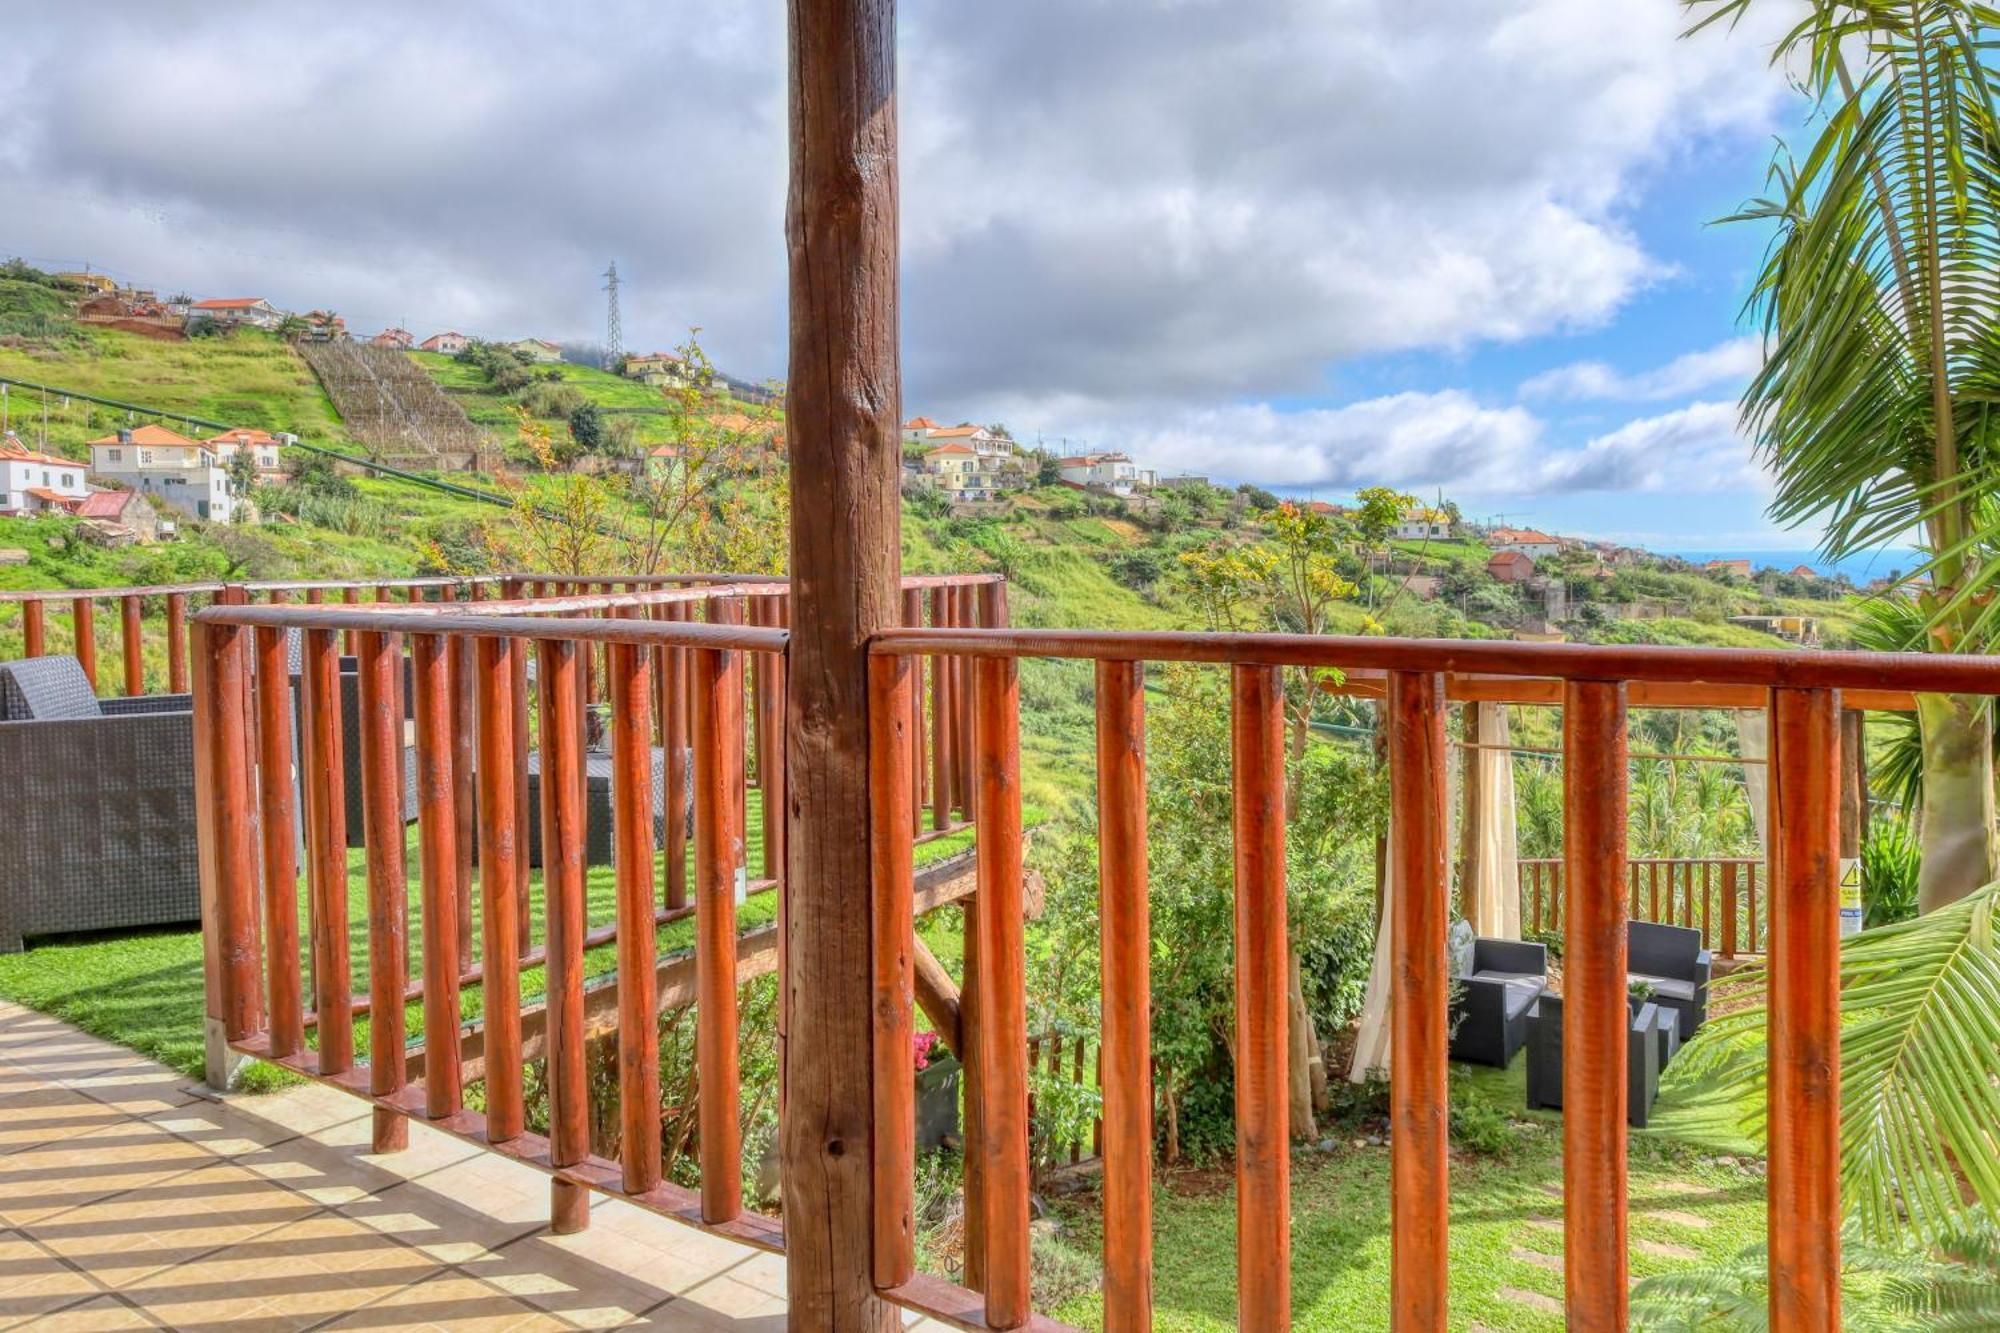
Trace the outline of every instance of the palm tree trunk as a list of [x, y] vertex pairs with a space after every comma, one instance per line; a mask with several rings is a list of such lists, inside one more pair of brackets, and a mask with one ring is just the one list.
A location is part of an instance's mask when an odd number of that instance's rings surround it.
[[1318, 1044], [1315, 1029], [1303, 995], [1301, 958], [1293, 946], [1288, 960], [1287, 1005], [1289, 1057], [1288, 1064], [1288, 1095], [1291, 1137], [1299, 1142], [1317, 1137], [1314, 1109], [1312, 1071]]
[[1995, 809], [1992, 712], [1984, 696], [1921, 694], [1917, 700], [1923, 755], [1922, 858], [1919, 885], [1919, 912], [1928, 913], [1964, 897], [1996, 878]]

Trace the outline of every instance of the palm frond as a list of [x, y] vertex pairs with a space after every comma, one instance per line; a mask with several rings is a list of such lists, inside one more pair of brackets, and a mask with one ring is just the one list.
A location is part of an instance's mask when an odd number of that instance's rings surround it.
[[[1882, 1241], [1906, 1228], [1931, 1242], [1966, 1230], [1973, 1216], [1972, 1203], [2000, 1216], [2000, 944], [1996, 944], [1996, 912], [2000, 912], [2000, 882], [1926, 916], [1853, 936], [1841, 950], [1842, 1065], [1841, 1164], [1844, 1202], [1865, 1237]], [[1767, 977], [1760, 966], [1717, 983], [1718, 1007], [1743, 1006], [1712, 1021], [1675, 1063], [1669, 1077], [1675, 1084], [1713, 1077], [1750, 1111], [1747, 1128], [1761, 1133], [1766, 1085]]]

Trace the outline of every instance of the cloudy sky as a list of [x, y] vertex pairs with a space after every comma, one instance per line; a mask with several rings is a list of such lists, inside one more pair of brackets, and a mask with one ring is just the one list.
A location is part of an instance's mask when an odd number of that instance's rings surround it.
[[[1760, 188], [1773, 136], [1798, 137], [1803, 110], [1768, 57], [1794, 0], [1768, 0], [1737, 32], [1679, 39], [1685, 16], [1671, 0], [904, 0], [900, 41], [906, 407], [945, 420], [1005, 421], [1019, 438], [1128, 449], [1149, 465], [1332, 495], [1377, 482], [1457, 499], [1469, 514], [1683, 548], [1810, 545], [1762, 517], [1768, 488], [1736, 431], [1735, 398], [1759, 355], [1739, 313], [1764, 237], [1708, 223]], [[9, 6], [0, 64], [0, 254], [101, 269], [159, 288], [338, 308], [354, 327], [596, 339], [604, 332], [599, 272], [618, 261], [628, 347], [671, 347], [694, 324], [718, 365], [753, 380], [784, 374], [784, 48], [779, 2], [295, 6], [163, 0], [114, 8], [26, 0]]]

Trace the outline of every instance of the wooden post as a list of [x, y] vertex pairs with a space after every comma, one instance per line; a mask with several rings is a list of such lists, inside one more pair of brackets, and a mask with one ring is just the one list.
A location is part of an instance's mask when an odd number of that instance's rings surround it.
[[524, 1128], [518, 956], [522, 931], [517, 916], [521, 906], [517, 895], [518, 865], [524, 859], [523, 830], [517, 819], [516, 788], [524, 782], [524, 769], [516, 766], [514, 660], [523, 654], [522, 640], [482, 639], [478, 641], [479, 873], [482, 910], [483, 1067], [486, 1086], [488, 1140], [499, 1143], [518, 1137]]
[[1290, 1324], [1290, 1245], [1286, 878], [1285, 874], [1283, 692], [1280, 667], [1239, 665], [1232, 667], [1232, 782], [1234, 837], [1238, 1327], [1244, 1329], [1282, 1329]]
[[786, 1113], [781, 1129], [789, 1318], [793, 1326], [835, 1333], [891, 1333], [897, 1317], [873, 1292], [872, 1237], [872, 926], [863, 905], [872, 898], [869, 822], [867, 640], [898, 621], [900, 426], [894, 0], [790, 0], [789, 10], [791, 169], [787, 227], [791, 283], [788, 427], [791, 459], [793, 616], [786, 731], [791, 789], [784, 997], [780, 1022]]
[[253, 636], [256, 650], [255, 706], [262, 865], [267, 952], [270, 1053], [281, 1058], [298, 1053], [304, 1045], [299, 932], [296, 800], [293, 770], [291, 692], [284, 632], [260, 628]]
[[36, 658], [46, 653], [46, 633], [44, 603], [38, 598], [25, 601], [21, 604], [24, 648], [23, 657]]
[[1460, 705], [1464, 744], [1460, 749], [1461, 793], [1459, 829], [1458, 914], [1469, 921], [1475, 919], [1475, 887], [1477, 882], [1482, 814], [1482, 752], [1477, 747], [1480, 741], [1481, 703], [1474, 701]]
[[[379, 1098], [399, 1093], [406, 1083], [404, 1006], [407, 987], [407, 880], [405, 830], [403, 819], [403, 721], [396, 688], [402, 669], [398, 637], [370, 630], [359, 635], [358, 685], [363, 807], [366, 849], [369, 957], [370, 1093]], [[378, 1153], [402, 1150], [408, 1143], [408, 1122], [396, 1113], [379, 1108], [374, 1111], [373, 1149]]]
[[1626, 998], [1627, 923], [1625, 910], [1627, 799], [1625, 686], [1615, 682], [1571, 681], [1564, 688], [1565, 871], [1569, 899], [1565, 926], [1563, 1034], [1566, 1310], [1571, 1329], [1620, 1332], [1627, 1324], [1627, 1050], [1630, 1015]]
[[1443, 678], [1437, 673], [1391, 672], [1388, 699], [1391, 805], [1397, 819], [1392, 847], [1395, 895], [1391, 920], [1391, 1173], [1390, 1180], [1392, 1327], [1395, 1333], [1443, 1333], [1447, 1310], [1448, 1121], [1447, 1044], [1449, 984], [1445, 957], [1449, 866]]
[[1103, 1102], [1105, 1314], [1106, 1333], [1142, 1333], [1152, 1327], [1152, 1151], [1154, 1127], [1150, 1040], [1150, 957], [1143, 668], [1139, 663], [1102, 661], [1096, 664], [1097, 763], [1099, 788], [1102, 1042], [1099, 1054]]
[[[875, 1036], [874, 1063], [876, 1133], [874, 1139], [875, 1203], [874, 1269], [876, 1286], [889, 1289], [909, 1281], [914, 1272], [914, 1196], [915, 1136], [912, 1061], [914, 1022], [915, 954], [921, 948], [912, 931], [912, 833], [907, 812], [916, 777], [908, 737], [913, 683], [921, 658], [883, 655], [870, 659], [871, 692], [870, 707], [871, 850], [874, 871], [873, 922]], [[962, 1057], [962, 1033], [950, 1042]]]
[[307, 823], [307, 846], [314, 906], [312, 939], [314, 1006], [318, 1013], [319, 1066], [323, 1074], [342, 1074], [353, 1064], [350, 961], [344, 745], [339, 684], [339, 642], [332, 631], [306, 631], [302, 652], [301, 679], [306, 725], [311, 734], [304, 787]]
[[701, 648], [691, 653], [695, 749], [697, 1044], [702, 1217], [711, 1224], [734, 1220], [741, 1212], [736, 899], [738, 878], [747, 873], [740, 797], [743, 787], [744, 723], [742, 654]]
[[121, 644], [123, 660], [123, 686], [126, 696], [144, 695], [142, 601], [138, 595], [126, 595], [121, 600]]
[[250, 756], [244, 726], [249, 690], [246, 642], [249, 632], [236, 627], [202, 625], [198, 642], [195, 710], [197, 810], [201, 823], [200, 851], [207, 1016], [207, 1083], [225, 1091], [242, 1062], [227, 1047], [256, 1031], [263, 1013], [257, 983], [257, 835]]
[[1867, 822], [1867, 784], [1864, 730], [1865, 714], [1862, 710], [1843, 708], [1840, 713], [1841, 781], [1839, 811], [1839, 854], [1842, 859], [1859, 858]]
[[[544, 880], [548, 1033], [549, 1153], [551, 1164], [559, 1168], [581, 1164], [589, 1152], [589, 1117], [583, 1003], [586, 866], [581, 728], [577, 724], [582, 692], [579, 645], [570, 641], [537, 641], [539, 702], [541, 845]], [[583, 1229], [588, 1219], [588, 1192], [577, 1183], [559, 1178], [552, 1182], [552, 1230], [562, 1235]]]
[[1838, 806], [1840, 745], [1837, 692], [1820, 689], [1774, 688], [1771, 693], [1772, 872], [1769, 879], [1770, 984], [1768, 1070], [1769, 1184], [1768, 1188], [1769, 1320], [1772, 1333], [1832, 1333], [1840, 1327]]
[[606, 653], [607, 692], [612, 706], [613, 781], [619, 1014], [620, 1159], [623, 1186], [628, 1193], [642, 1193], [658, 1184], [661, 1177], [660, 1099], [653, 873], [650, 650], [640, 647], [613, 643]]
[[983, 834], [976, 847], [978, 896], [975, 911], [982, 963], [980, 1007], [984, 1026], [979, 1050], [985, 1082], [981, 1142], [968, 1148], [980, 1153], [985, 1175], [986, 1323], [993, 1329], [1010, 1329], [1025, 1323], [1030, 1314], [1029, 1225], [1030, 1218], [1029, 1107], [1023, 924], [1023, 878], [1019, 776], [1017, 664], [1010, 658], [972, 659], [968, 674], [975, 727], [972, 749], [975, 819]]
[[97, 661], [94, 625], [94, 605], [89, 595], [72, 599], [72, 624], [75, 655], [93, 689], [97, 688]]
[[188, 691], [188, 670], [186, 616], [187, 603], [185, 593], [170, 593], [166, 600], [169, 677], [169, 691], [178, 694]]
[[423, 1007], [426, 1057], [424, 1063], [427, 1115], [434, 1120], [448, 1117], [461, 1109], [459, 1018], [460, 937], [456, 839], [457, 830], [452, 651], [439, 635], [416, 635], [412, 647], [417, 733], [417, 768], [421, 882]]

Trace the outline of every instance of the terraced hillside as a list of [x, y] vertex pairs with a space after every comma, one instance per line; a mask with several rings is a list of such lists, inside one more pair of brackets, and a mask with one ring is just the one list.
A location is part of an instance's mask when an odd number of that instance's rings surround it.
[[440, 390], [436, 382], [398, 351], [350, 341], [302, 344], [299, 349], [348, 427], [349, 434], [379, 460], [463, 470], [474, 468], [486, 440], [457, 402]]

